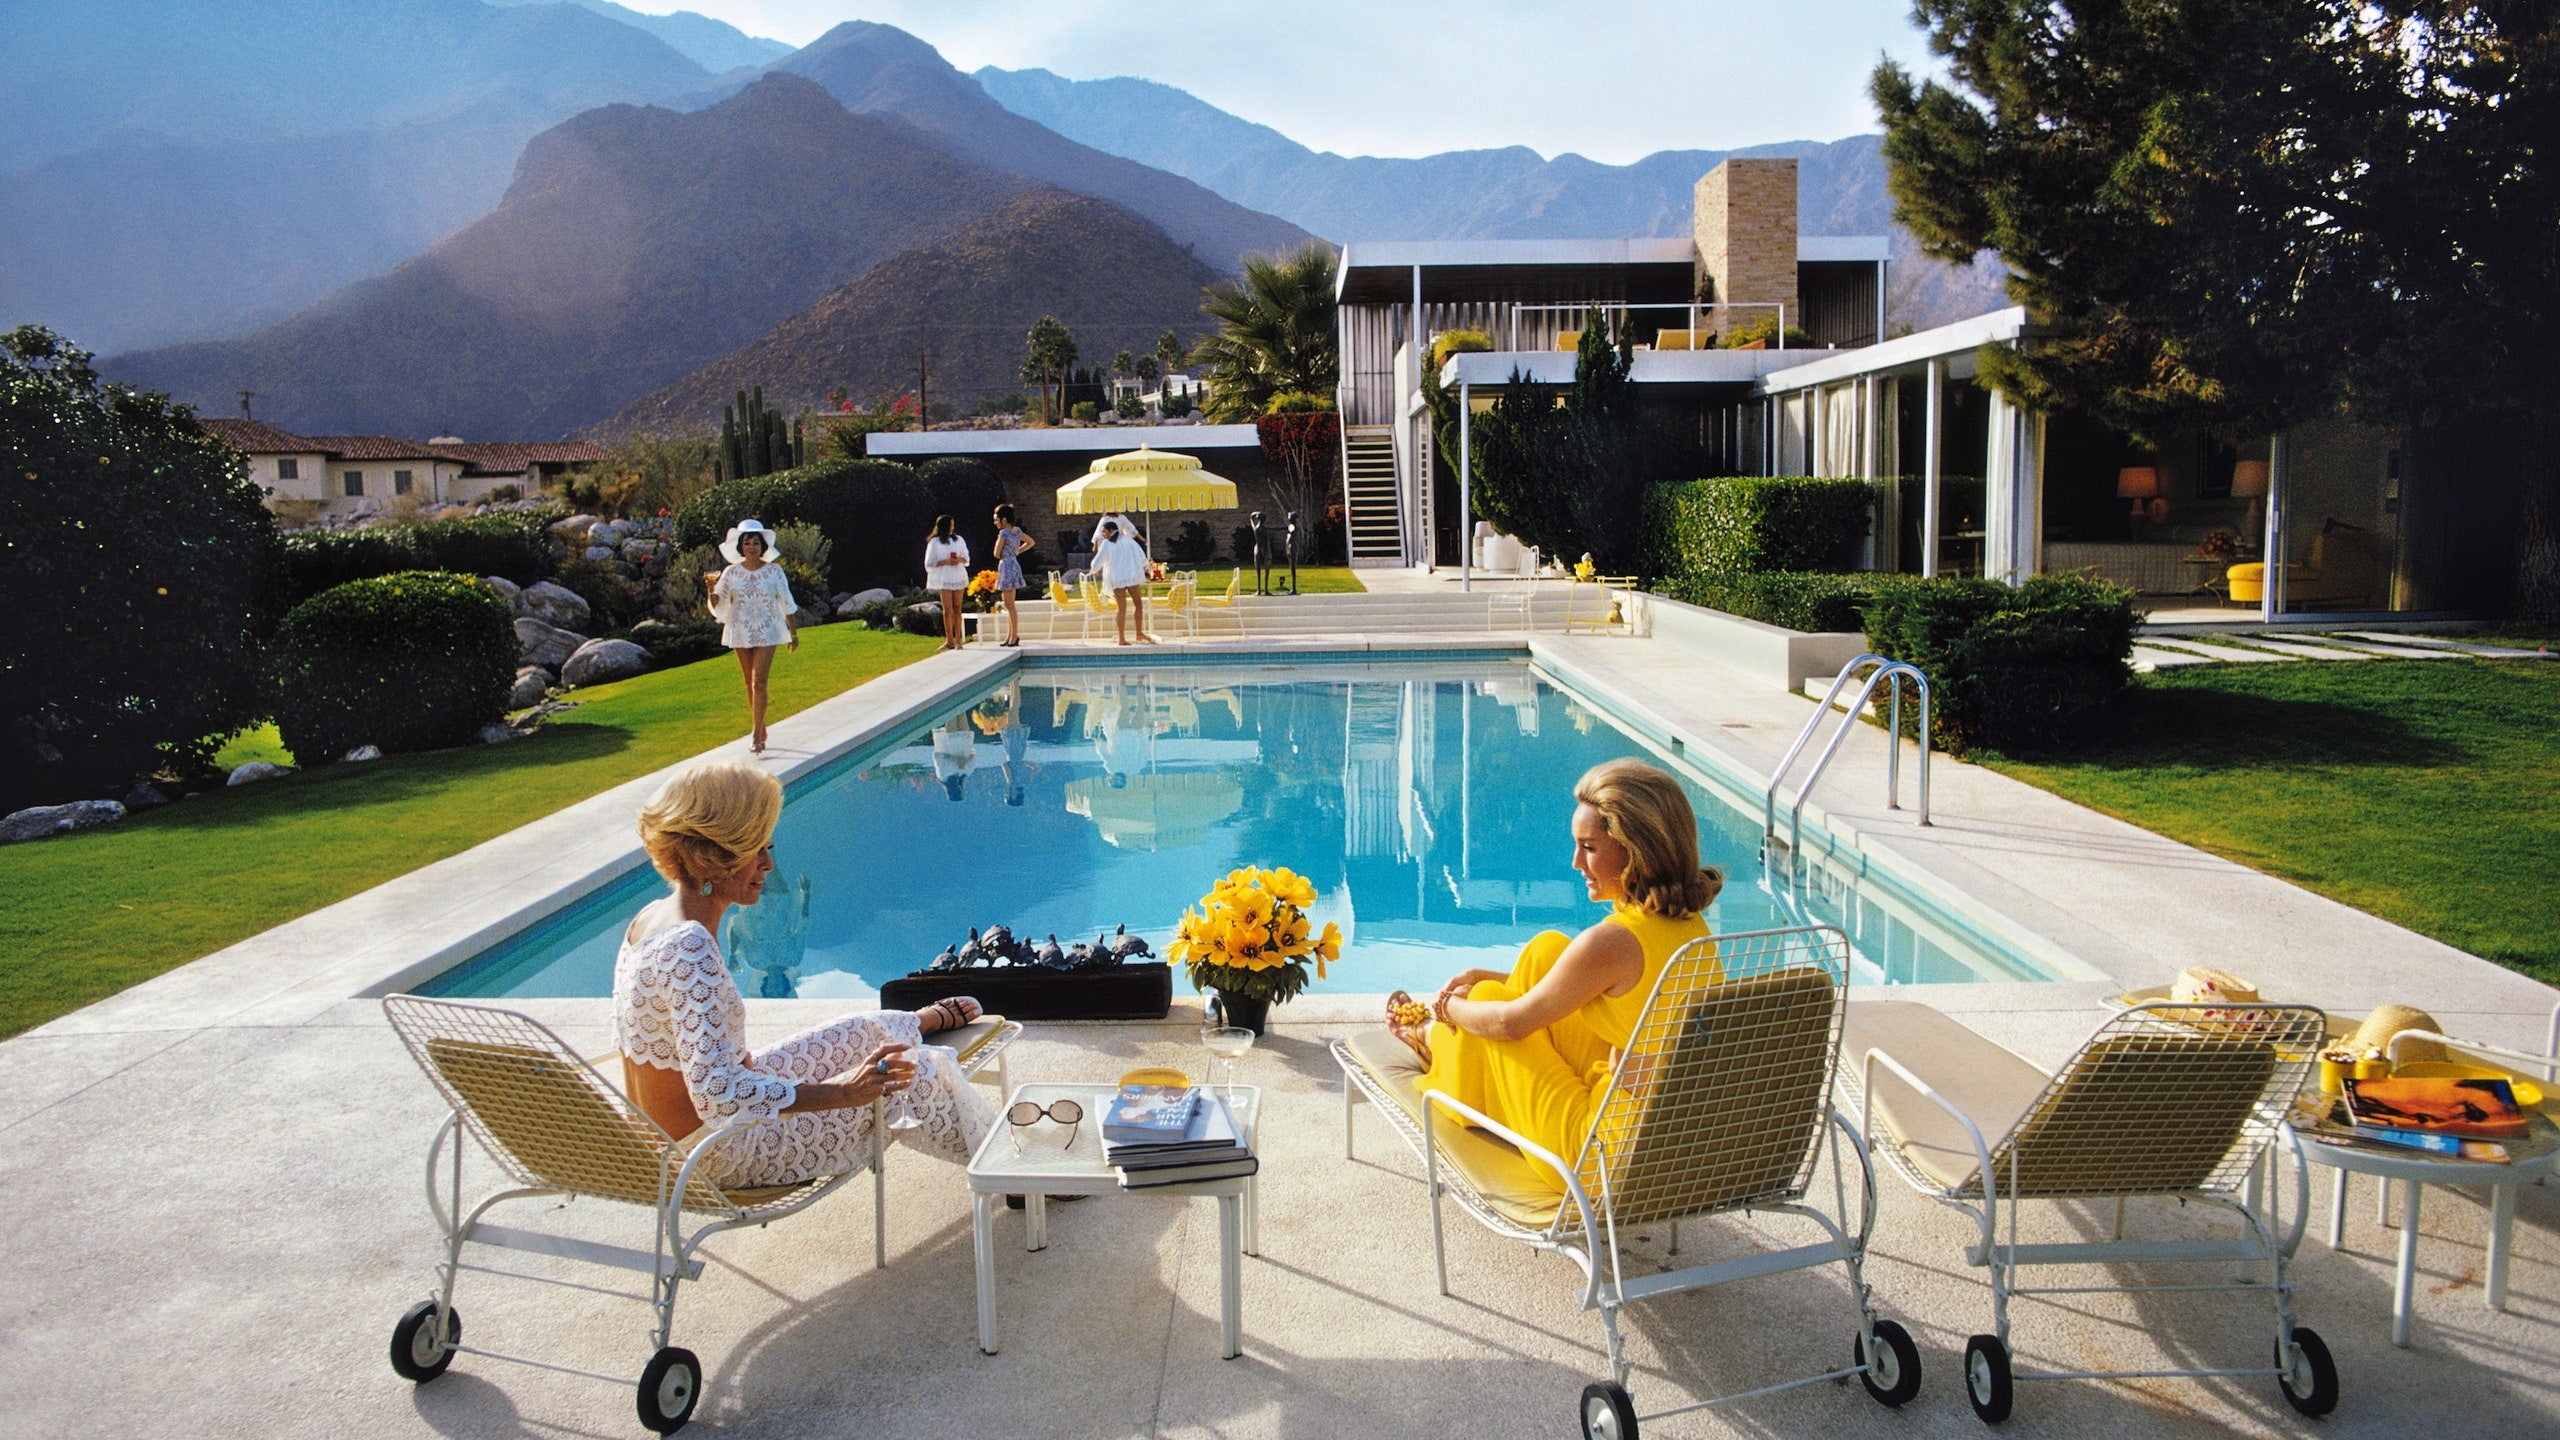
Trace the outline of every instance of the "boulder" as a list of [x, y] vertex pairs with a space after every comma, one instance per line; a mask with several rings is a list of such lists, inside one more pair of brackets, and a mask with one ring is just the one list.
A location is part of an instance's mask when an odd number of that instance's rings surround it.
[[483, 578], [483, 583], [507, 603], [513, 613], [520, 616], [528, 613], [522, 597], [522, 588], [512, 582], [501, 577], [489, 576]]
[[646, 672], [651, 664], [648, 652], [633, 641], [614, 639], [596, 639], [581, 645], [561, 667], [561, 680], [564, 687], [572, 688], [618, 680]]
[[368, 743], [349, 750], [342, 758], [342, 763], [358, 763], [380, 759], [383, 753], [377, 746]]
[[621, 548], [621, 554], [628, 561], [645, 563], [658, 558], [661, 548], [659, 541], [641, 538], [632, 538], [625, 541]]
[[226, 784], [230, 786], [237, 786], [254, 783], [280, 777], [294, 772], [295, 767], [255, 760], [239, 766], [230, 771]]
[[895, 600], [893, 592], [885, 588], [876, 587], [855, 593], [843, 603], [856, 612], [875, 604]]
[[842, 607], [852, 598], [852, 592], [838, 592], [828, 597], [826, 603], [827, 607], [831, 609]]
[[476, 742], [483, 744], [499, 744], [519, 738], [519, 732], [506, 724], [493, 723], [482, 727], [475, 735]]
[[599, 523], [599, 517], [586, 514], [576, 514], [551, 523], [547, 528], [550, 533], [565, 539], [584, 534]]
[[143, 784], [135, 787], [122, 802], [128, 812], [160, 806], [169, 803], [167, 796], [151, 785]]
[[573, 631], [527, 616], [513, 621], [519, 644], [522, 664], [550, 668], [561, 666], [586, 640]]
[[551, 581], [539, 581], [523, 590], [522, 597], [527, 614], [552, 625], [574, 630], [583, 628], [590, 622], [590, 609], [586, 601], [576, 593]]
[[797, 626], [803, 628], [824, 624], [833, 619], [833, 615], [823, 607], [810, 605], [803, 605], [796, 611], [794, 619]]
[[92, 800], [23, 809], [0, 818], [0, 844], [21, 842], [70, 832], [123, 819], [128, 807], [113, 800]]
[[905, 608], [910, 612], [925, 615], [939, 620], [942, 614], [942, 607], [939, 601], [925, 601]]
[[510, 710], [521, 710], [540, 703], [547, 695], [553, 682], [551, 673], [538, 666], [530, 666], [520, 669], [515, 680], [507, 703]]
[[589, 545], [582, 553], [582, 558], [592, 562], [611, 562], [615, 557], [615, 552], [612, 548], [602, 545]]

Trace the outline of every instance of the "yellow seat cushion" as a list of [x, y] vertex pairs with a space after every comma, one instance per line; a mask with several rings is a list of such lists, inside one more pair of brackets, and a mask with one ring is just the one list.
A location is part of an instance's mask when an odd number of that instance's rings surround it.
[[[1440, 1150], [1440, 1160], [1501, 1216], [1527, 1229], [1543, 1229], [1554, 1221], [1563, 1203], [1558, 1178], [1551, 1169], [1488, 1133], [1463, 1125], [1445, 1109], [1432, 1119], [1431, 1131]], [[1411, 1049], [1382, 1027], [1353, 1034], [1346, 1043], [1355, 1060], [1418, 1125], [1424, 1121], [1423, 1100], [1418, 1086], [1426, 1071]]]

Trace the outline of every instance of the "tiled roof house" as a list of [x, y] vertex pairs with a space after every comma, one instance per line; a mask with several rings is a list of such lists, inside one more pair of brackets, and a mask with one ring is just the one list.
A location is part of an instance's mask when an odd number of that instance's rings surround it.
[[305, 436], [250, 419], [203, 419], [205, 429], [247, 456], [250, 476], [271, 500], [316, 501], [324, 512], [361, 512], [413, 494], [430, 503], [471, 503], [511, 484], [521, 494], [535, 494], [545, 480], [601, 459], [602, 449], [588, 442], [467, 443], [445, 438], [422, 443], [383, 435]]

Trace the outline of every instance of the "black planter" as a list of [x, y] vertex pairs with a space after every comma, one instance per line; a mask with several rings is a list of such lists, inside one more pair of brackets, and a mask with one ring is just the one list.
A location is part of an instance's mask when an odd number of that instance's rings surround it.
[[1272, 1002], [1266, 998], [1237, 995], [1223, 992], [1218, 996], [1226, 1025], [1248, 1029], [1258, 1036], [1265, 1034]]
[[1162, 1020], [1169, 1012], [1172, 993], [1170, 967], [1162, 962], [1128, 964], [1086, 971], [1061, 971], [1031, 966], [980, 967], [913, 974], [886, 982], [880, 989], [883, 1008], [914, 1010], [946, 997], [965, 995], [977, 999], [987, 1012], [1015, 1020]]

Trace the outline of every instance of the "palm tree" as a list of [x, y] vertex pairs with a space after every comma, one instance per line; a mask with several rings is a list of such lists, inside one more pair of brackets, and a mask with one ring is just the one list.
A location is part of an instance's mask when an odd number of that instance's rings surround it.
[[1202, 310], [1220, 321], [1220, 332], [1202, 341], [1189, 359], [1208, 368], [1212, 393], [1206, 410], [1210, 420], [1232, 423], [1258, 418], [1273, 396], [1291, 390], [1330, 396], [1339, 382], [1335, 328], [1336, 252], [1314, 241], [1291, 255], [1248, 257], [1242, 283], [1222, 282], [1208, 287]]
[[[1172, 398], [1170, 381], [1182, 370], [1188, 359], [1188, 349], [1174, 331], [1168, 330], [1159, 338], [1155, 348], [1155, 357], [1167, 382], [1163, 398], [1168, 401]], [[1166, 413], [1172, 413], [1168, 404]]]
[[1063, 388], [1065, 373], [1078, 357], [1077, 347], [1067, 328], [1052, 316], [1044, 315], [1031, 326], [1027, 336], [1026, 356], [1020, 371], [1022, 381], [1039, 385], [1043, 424], [1053, 423], [1049, 403], [1051, 385]]

